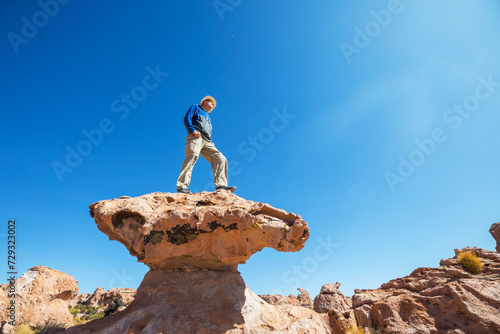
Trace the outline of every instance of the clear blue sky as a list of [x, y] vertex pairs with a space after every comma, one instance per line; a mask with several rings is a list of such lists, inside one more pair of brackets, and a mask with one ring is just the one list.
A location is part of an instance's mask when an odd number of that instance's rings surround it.
[[[383, 282], [409, 274], [419, 266], [438, 266], [440, 259], [454, 256], [453, 249], [471, 246], [494, 250], [494, 241], [487, 229], [500, 219], [500, 160], [499, 156], [500, 52], [500, 5], [494, 1], [314, 1], [225, 1], [106, 1], [33, 1], [4, 0], [0, 6], [1, 132], [1, 252], [6, 260], [7, 219], [17, 219], [17, 270], [20, 274], [39, 264], [69, 273], [77, 279], [82, 292], [91, 292], [99, 286], [137, 288], [147, 270], [116, 241], [111, 241], [97, 229], [87, 210], [90, 203], [123, 195], [136, 196], [157, 191], [173, 192], [184, 154], [185, 129], [181, 120], [190, 105], [209, 93], [219, 102], [212, 115], [215, 143], [231, 163], [230, 184], [238, 187], [237, 195], [300, 214], [309, 224], [312, 235], [302, 251], [290, 254], [264, 249], [239, 268], [248, 286], [257, 293], [295, 293], [299, 285], [315, 296], [323, 284], [340, 281], [342, 291], [350, 296], [356, 288], [377, 288]], [[200, 158], [193, 173], [191, 190], [213, 189], [210, 165]]]

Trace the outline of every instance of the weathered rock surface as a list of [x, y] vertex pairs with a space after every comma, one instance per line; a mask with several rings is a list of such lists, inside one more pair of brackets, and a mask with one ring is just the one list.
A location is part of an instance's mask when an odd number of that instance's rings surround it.
[[[23, 322], [26, 322], [33, 326], [49, 323], [63, 324], [69, 327], [73, 325], [73, 318], [68, 309], [70, 300], [74, 298], [78, 293], [77, 281], [72, 276], [62, 272], [42, 266], [37, 266], [30, 269], [24, 274], [15, 280], [16, 295], [15, 300], [17, 320], [16, 325]], [[0, 286], [4, 291], [9, 292], [9, 284], [7, 283]]]
[[205, 192], [189, 195], [178, 193], [153, 193], [134, 198], [124, 198], [100, 201], [90, 205], [90, 212], [100, 230], [112, 240], [116, 240], [123, 244], [131, 254], [154, 270], [159, 269], [192, 270], [206, 269], [217, 270], [236, 270], [238, 264], [244, 263], [250, 256], [266, 247], [270, 247], [279, 251], [292, 252], [302, 249], [309, 235], [307, 223], [298, 215], [274, 208], [267, 204], [245, 200], [224, 190]]
[[176, 333], [180, 334], [195, 333], [242, 333], [330, 333], [326, 318], [309, 309], [290, 305], [274, 306], [267, 303], [252, 292], [246, 287], [239, 273], [228, 271], [215, 271], [211, 270], [190, 272], [153, 270], [147, 273], [137, 292], [137, 296], [125, 310], [87, 324], [66, 329], [65, 334], [78, 334], [153, 333]]
[[493, 224], [489, 230], [493, 237], [496, 241], [497, 245], [496, 246], [496, 251], [499, 252], [500, 252], [500, 222], [498, 223]]
[[356, 290], [353, 299], [353, 306], [357, 321], [364, 327], [375, 327], [385, 333], [481, 334], [488, 333], [500, 333], [500, 254], [477, 248], [466, 248], [462, 250], [455, 250], [456, 254], [462, 251], [474, 252], [484, 264], [484, 268], [481, 274], [472, 274], [465, 270], [458, 261], [456, 255], [453, 259], [442, 260], [438, 268], [419, 268], [408, 276], [389, 281], [376, 290]]
[[136, 296], [136, 290], [131, 288], [115, 288], [105, 291], [101, 286], [95, 290], [93, 294], [88, 297], [82, 304], [96, 308], [98, 312], [107, 315], [110, 313], [114, 312], [120, 308], [126, 306], [133, 301]]
[[[116, 240], [124, 244], [131, 254], [150, 267], [131, 304], [121, 311], [83, 325], [66, 329], [65, 333], [127, 334], [192, 333], [330, 333], [327, 316], [318, 314], [311, 309], [290, 305], [274, 306], [267, 303], [249, 290], [237, 270], [237, 265], [243, 263], [254, 253], [268, 247], [287, 252], [300, 250], [309, 236], [308, 224], [298, 215], [274, 208], [267, 204], [248, 201], [226, 191], [188, 195], [184, 194], [155, 193], [134, 198], [122, 198], [97, 202], [90, 206], [90, 212], [100, 230], [112, 240]], [[99, 290], [85, 302], [102, 305], [105, 291]]]
[[10, 313], [7, 308], [10, 306], [10, 300], [8, 296], [7, 292], [2, 289], [0, 289], [0, 325], [1, 323], [5, 323], [9, 320], [8, 318], [8, 314]]
[[331, 283], [323, 285], [319, 295], [314, 300], [314, 311], [321, 313], [328, 313], [330, 321], [330, 325], [332, 328], [332, 333], [345, 333], [353, 330], [358, 327], [356, 321], [352, 305], [352, 299], [346, 296], [340, 291], [338, 289], [341, 284], [337, 282], [336, 284]]
[[313, 302], [308, 292], [301, 288], [297, 288], [300, 292], [298, 296], [295, 296], [291, 294], [288, 297], [280, 295], [260, 295], [258, 296], [268, 303], [275, 306], [290, 305], [303, 307], [313, 309]]

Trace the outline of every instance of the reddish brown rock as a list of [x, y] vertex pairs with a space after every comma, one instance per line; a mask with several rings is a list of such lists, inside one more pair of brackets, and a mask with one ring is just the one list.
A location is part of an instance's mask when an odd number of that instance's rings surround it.
[[500, 222], [498, 223], [493, 224], [489, 230], [493, 237], [496, 241], [497, 245], [496, 246], [496, 251], [499, 252], [500, 252]]
[[309, 309], [290, 305], [274, 306], [267, 303], [249, 290], [245, 285], [239, 273], [228, 271], [215, 271], [211, 270], [190, 272], [155, 270], [147, 273], [137, 292], [137, 296], [125, 310], [80, 326], [70, 328], [63, 332], [69, 334], [104, 334], [127, 333], [161, 334], [174, 333], [179, 334], [198, 333], [202, 334], [225, 333], [229, 334], [260, 333], [330, 333], [326, 318]]
[[357, 325], [352, 307], [352, 299], [346, 296], [338, 290], [340, 283], [335, 284], [331, 283], [323, 285], [319, 295], [314, 300], [314, 311], [321, 313], [328, 313], [330, 321], [330, 325], [332, 328], [332, 333], [345, 333], [354, 330], [357, 326]]
[[10, 300], [8, 296], [7, 292], [2, 289], [0, 289], [0, 324], [6, 323], [9, 319], [8, 318], [9, 312], [8, 308], [10, 305]]
[[290, 305], [303, 307], [313, 309], [313, 302], [308, 292], [302, 288], [298, 288], [299, 292], [300, 292], [298, 296], [295, 296], [291, 294], [288, 297], [280, 295], [260, 295], [258, 296], [268, 303], [275, 306]]
[[455, 257], [447, 260], [442, 260], [438, 268], [419, 268], [408, 276], [389, 281], [376, 290], [356, 290], [353, 299], [353, 306], [358, 323], [364, 327], [373, 327], [381, 330], [385, 333], [481, 334], [488, 333], [500, 333], [500, 254], [477, 248], [466, 248], [462, 250], [455, 250], [456, 254], [462, 251], [474, 252], [484, 264], [484, 268], [481, 274], [472, 274], [465, 270]]
[[[73, 318], [68, 309], [70, 300], [74, 298], [78, 293], [77, 281], [72, 276], [65, 273], [42, 266], [37, 266], [30, 269], [24, 274], [15, 280], [16, 295], [15, 299], [17, 320], [16, 325], [23, 322], [26, 322], [33, 326], [49, 323], [63, 324], [69, 327], [73, 325]], [[7, 283], [0, 286], [4, 291], [9, 292], [9, 284]]]
[[134, 198], [125, 198], [100, 201], [90, 205], [90, 212], [100, 230], [112, 240], [116, 240], [125, 245], [131, 254], [154, 270], [159, 269], [194, 270], [204, 269], [221, 270], [236, 270], [238, 264], [244, 263], [250, 256], [266, 247], [270, 247], [279, 251], [294, 252], [302, 249], [309, 235], [307, 223], [298, 215], [274, 208], [267, 204], [245, 200], [224, 190], [205, 192], [189, 195], [178, 193], [154, 193]]

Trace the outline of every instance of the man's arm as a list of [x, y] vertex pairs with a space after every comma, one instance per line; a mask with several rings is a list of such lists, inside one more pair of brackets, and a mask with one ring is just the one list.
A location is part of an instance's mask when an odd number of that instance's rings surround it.
[[197, 105], [192, 105], [188, 111], [187, 112], [184, 118], [184, 123], [186, 127], [187, 130], [191, 133], [197, 138], [199, 138], [201, 136], [200, 132], [195, 129], [193, 123], [192, 124], [193, 117], [197, 109]]

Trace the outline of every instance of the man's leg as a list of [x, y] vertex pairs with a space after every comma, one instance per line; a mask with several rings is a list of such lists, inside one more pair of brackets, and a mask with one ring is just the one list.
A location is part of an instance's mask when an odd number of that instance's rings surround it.
[[202, 149], [200, 153], [204, 158], [210, 162], [212, 169], [214, 177], [214, 184], [216, 188], [223, 186], [227, 186], [227, 173], [228, 167], [227, 160], [221, 152], [217, 150], [213, 143], [205, 142]]
[[177, 181], [177, 190], [183, 189], [187, 189], [190, 183], [192, 171], [200, 153], [200, 151], [203, 145], [202, 138], [197, 138], [190, 134], [186, 137], [185, 155], [185, 159], [182, 165], [180, 174]]

